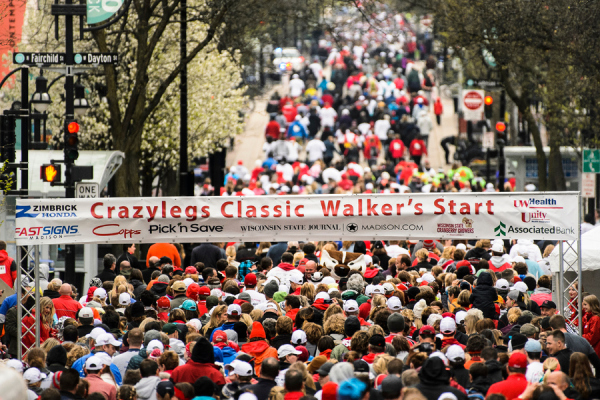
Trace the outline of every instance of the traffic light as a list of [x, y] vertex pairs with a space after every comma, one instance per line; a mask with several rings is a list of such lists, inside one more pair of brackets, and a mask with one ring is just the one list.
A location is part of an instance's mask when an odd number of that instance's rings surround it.
[[506, 124], [503, 122], [497, 122], [495, 126], [496, 130], [500, 133], [504, 133], [506, 129]]
[[78, 159], [79, 155], [78, 150], [78, 134], [80, 127], [78, 122], [74, 120], [67, 119], [65, 123], [64, 151], [65, 161], [68, 164], [74, 163]]
[[484, 99], [484, 108], [485, 118], [487, 119], [491, 119], [493, 115], [493, 111], [492, 107], [493, 103], [493, 99], [492, 96], [485, 96]]
[[11, 115], [0, 115], [0, 186], [0, 190], [4, 191], [16, 188], [17, 186], [17, 172], [16, 168], [7, 166], [3, 168], [4, 162], [15, 163], [16, 159], [15, 145], [16, 143], [16, 118]]
[[40, 177], [44, 183], [45, 182], [55, 183], [61, 181], [61, 166], [53, 164], [43, 164], [40, 169]]

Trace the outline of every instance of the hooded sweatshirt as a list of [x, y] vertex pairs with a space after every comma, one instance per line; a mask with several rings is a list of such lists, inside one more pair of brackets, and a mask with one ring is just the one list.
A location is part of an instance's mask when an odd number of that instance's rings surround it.
[[489, 261], [489, 270], [492, 272], [501, 272], [507, 269], [511, 268], [511, 265], [505, 261], [505, 259], [501, 256], [492, 256]]
[[241, 351], [250, 355], [255, 358], [254, 363], [256, 376], [260, 376], [260, 370], [263, 360], [270, 357], [278, 358], [277, 350], [269, 345], [266, 341], [266, 334], [261, 323], [254, 321], [252, 327], [252, 331], [250, 337], [250, 342], [243, 345]]
[[494, 319], [496, 315], [496, 312], [494, 303], [498, 298], [496, 290], [493, 284], [492, 276], [487, 272], [482, 272], [477, 280], [477, 286], [474, 287], [470, 297], [470, 301], [474, 308], [480, 309], [483, 313], [484, 318]]
[[444, 364], [444, 362], [438, 357], [429, 357], [424, 363], [419, 373], [420, 383], [415, 386], [427, 399], [438, 399], [441, 394], [448, 392], [453, 393], [458, 400], [466, 400], [467, 396], [459, 390], [450, 386], [450, 373]]
[[13, 289], [13, 284], [16, 279], [17, 275], [16, 265], [15, 260], [11, 258], [5, 250], [0, 250], [0, 266], [5, 266], [1, 270], [4, 272], [0, 273], [0, 278], [9, 286]]
[[48, 351], [46, 362], [48, 369], [52, 372], [63, 371], [65, 370], [65, 366], [67, 362], [67, 353], [65, 348], [61, 345], [57, 345], [52, 348]]
[[186, 364], [176, 367], [171, 374], [171, 379], [174, 383], [185, 382], [193, 384], [199, 377], [206, 376], [211, 379], [214, 383], [220, 387], [224, 386], [225, 382], [223, 375], [215, 364], [215, 358], [213, 346], [206, 338], [202, 337], [196, 343], [192, 351], [191, 358]]
[[156, 393], [156, 387], [161, 380], [161, 378], [157, 376], [150, 376], [141, 379], [135, 386], [136, 391], [138, 400], [157, 400]]
[[40, 263], [39, 265], [40, 275], [40, 288], [44, 291], [47, 289], [49, 281], [49, 268], [48, 264], [44, 263]]
[[304, 278], [302, 273], [298, 270], [291, 264], [282, 262], [278, 266], [271, 269], [267, 274], [267, 278], [274, 277], [279, 278], [280, 285], [284, 285], [291, 288], [290, 279], [295, 276], [300, 279]]

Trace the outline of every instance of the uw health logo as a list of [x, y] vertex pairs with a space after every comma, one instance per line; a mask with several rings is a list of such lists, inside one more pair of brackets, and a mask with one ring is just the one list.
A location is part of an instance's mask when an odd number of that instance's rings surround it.
[[533, 198], [522, 200], [514, 200], [513, 205], [521, 214], [521, 220], [525, 223], [550, 223], [549, 212], [546, 210], [560, 210], [564, 207], [559, 206], [555, 198], [549, 197], [548, 198], [538, 199]]

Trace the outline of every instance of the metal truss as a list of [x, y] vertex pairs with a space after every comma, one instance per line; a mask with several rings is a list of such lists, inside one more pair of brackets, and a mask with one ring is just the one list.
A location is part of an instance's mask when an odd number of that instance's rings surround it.
[[[17, 316], [18, 320], [17, 335], [17, 340], [20, 344], [17, 351], [18, 357], [20, 360], [24, 359], [32, 348], [40, 346], [40, 316], [41, 312], [40, 307], [40, 283], [39, 264], [40, 250], [38, 245], [33, 246], [18, 246], [17, 253], [19, 256], [19, 262], [17, 268], [17, 279], [15, 287], [17, 298]], [[23, 304], [30, 296], [35, 297], [35, 305], [30, 312]], [[29, 334], [33, 335], [35, 339], [34, 343], [29, 347], [23, 342], [23, 338]], [[34, 318], [35, 322], [32, 326], [28, 327], [22, 321], [27, 317]], [[34, 268], [29, 270], [30, 260], [34, 260]]]
[[[559, 241], [560, 266], [560, 270], [558, 274], [558, 308], [565, 317], [567, 330], [573, 333], [582, 334], [582, 289], [583, 283], [579, 280], [582, 276], [581, 237], [581, 232], [579, 232], [579, 240], [573, 241]], [[571, 299], [569, 295], [569, 291], [573, 284], [577, 284], [578, 294], [577, 298]], [[569, 317], [572, 313], [573, 308], [577, 309], [577, 314], [576, 318]]]

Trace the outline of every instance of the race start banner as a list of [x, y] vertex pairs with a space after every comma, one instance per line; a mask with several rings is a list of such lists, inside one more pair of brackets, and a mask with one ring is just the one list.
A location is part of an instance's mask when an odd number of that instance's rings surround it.
[[68, 199], [17, 200], [15, 237], [17, 245], [85, 243], [225, 242], [234, 241], [287, 241], [407, 239], [498, 239], [573, 240], [579, 236], [579, 192], [493, 193], [382, 194], [342, 195], [223, 197], [104, 198]]

